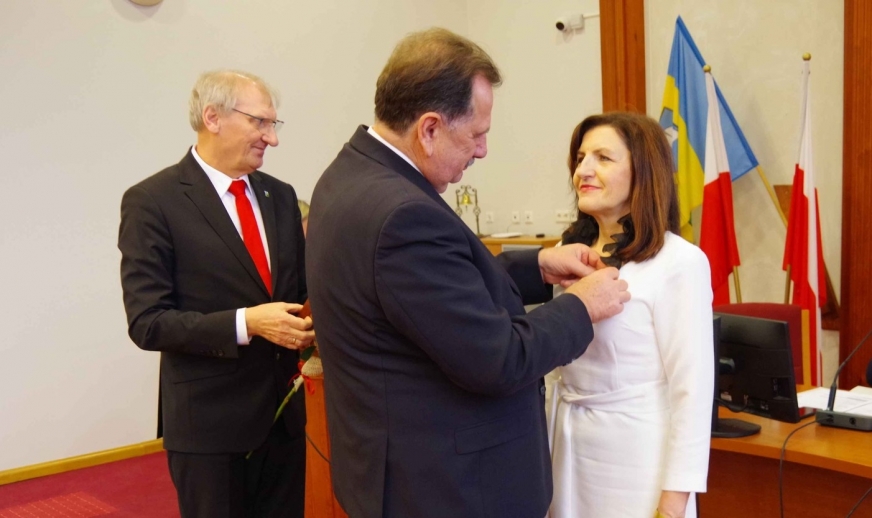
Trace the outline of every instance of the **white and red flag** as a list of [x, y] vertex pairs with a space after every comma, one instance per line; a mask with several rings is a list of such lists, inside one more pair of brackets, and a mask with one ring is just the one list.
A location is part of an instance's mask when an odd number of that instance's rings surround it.
[[795, 169], [783, 265], [784, 270], [790, 269], [790, 278], [793, 283], [793, 293], [792, 302], [808, 311], [810, 338], [809, 364], [811, 381], [818, 386], [822, 384], [822, 375], [820, 349], [822, 338], [820, 308], [826, 304], [826, 289], [825, 270], [822, 253], [818, 194], [815, 186], [812, 155], [809, 70], [809, 61], [805, 60], [802, 78], [802, 104], [801, 131], [798, 162]]
[[708, 104], [708, 111], [706, 129], [702, 215], [699, 246], [708, 258], [711, 266], [711, 282], [714, 295], [713, 305], [729, 304], [730, 300], [729, 283], [729, 276], [740, 263], [734, 224], [731, 178], [724, 137], [720, 120], [720, 105], [717, 101], [715, 86], [710, 71], [706, 71], [705, 75]]

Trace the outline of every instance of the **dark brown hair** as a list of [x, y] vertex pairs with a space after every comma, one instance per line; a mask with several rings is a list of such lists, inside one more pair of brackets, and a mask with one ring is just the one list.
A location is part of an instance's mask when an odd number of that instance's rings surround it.
[[[625, 231], [630, 228], [633, 235], [628, 242], [622, 244], [613, 254], [623, 263], [630, 261], [644, 261], [656, 255], [664, 244], [666, 231], [679, 233], [679, 211], [673, 173], [674, 168], [671, 149], [663, 130], [655, 120], [641, 114], [621, 112], [612, 112], [588, 117], [574, 128], [570, 143], [568, 163], [571, 181], [578, 164], [578, 152], [585, 134], [596, 127], [607, 126], [613, 128], [629, 150], [632, 176], [630, 192], [630, 223], [624, 223]], [[578, 219], [564, 233], [564, 242], [584, 242], [577, 237], [590, 233], [589, 229], [599, 229], [593, 217], [578, 210]]]
[[432, 111], [442, 114], [450, 122], [470, 114], [471, 108], [472, 84], [475, 76], [483, 76], [493, 87], [502, 83], [501, 75], [489, 55], [474, 43], [445, 29], [433, 28], [424, 31], [411, 34], [398, 43], [377, 81], [375, 99], [375, 117], [397, 133], [405, 133], [409, 126], [423, 114]]

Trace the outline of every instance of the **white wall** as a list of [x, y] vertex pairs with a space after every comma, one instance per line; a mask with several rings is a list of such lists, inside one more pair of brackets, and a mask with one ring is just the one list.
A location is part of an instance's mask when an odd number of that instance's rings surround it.
[[314, 2], [171, 0], [152, 8], [140, 8], [125, 0], [90, 2], [12, 0], [5, 2], [0, 20], [0, 98], [5, 102], [0, 123], [0, 150], [4, 173], [0, 239], [0, 327], [0, 470], [87, 453], [153, 439], [156, 428], [158, 354], [139, 351], [127, 337], [118, 273], [120, 256], [116, 244], [120, 197], [127, 187], [181, 158], [195, 137], [187, 122], [186, 102], [198, 73], [211, 68], [236, 67], [258, 73], [280, 90], [283, 100], [278, 115], [288, 123], [280, 135], [281, 145], [267, 152], [264, 170], [295, 185], [301, 197], [308, 198], [319, 175], [359, 124], [371, 122], [375, 80], [394, 44], [407, 32], [437, 25], [465, 34], [467, 22], [466, 0], [321, 0]]
[[[452, 207], [456, 206], [456, 187], [468, 184], [478, 189], [480, 206], [483, 212], [494, 212], [495, 222], [488, 225], [481, 216], [481, 233], [516, 231], [528, 233], [560, 234], [568, 224], [555, 222], [555, 210], [573, 208], [574, 200], [566, 162], [570, 137], [574, 126], [586, 116], [602, 111], [599, 18], [587, 19], [584, 29], [567, 38], [554, 28], [555, 19], [566, 14], [598, 13], [598, 0], [552, 0], [508, 2], [500, 0], [468, 0], [469, 36], [491, 54], [503, 74], [504, 84], [496, 90], [491, 132], [488, 137], [489, 155], [468, 169], [461, 183], [449, 187], [444, 197]], [[512, 225], [510, 219], [512, 210], [522, 214], [533, 210], [534, 223]], [[463, 217], [474, 229], [474, 219], [470, 212]]]
[[[771, 184], [791, 184], [798, 155], [800, 114], [800, 76], [803, 52], [811, 52], [812, 117], [815, 175], [821, 203], [820, 211], [824, 257], [837, 297], [840, 292], [841, 248], [844, 2], [829, 0], [780, 0], [763, 2], [756, 0], [647, 0], [645, 4], [648, 115], [659, 118], [676, 17], [681, 15], [703, 56], [712, 67], [712, 72]], [[757, 172], [752, 172], [733, 183], [737, 237], [742, 263], [740, 272], [743, 301], [783, 302], [786, 275], [781, 269], [786, 231]], [[836, 332], [824, 332], [825, 379], [830, 379], [838, 362], [838, 337]]]

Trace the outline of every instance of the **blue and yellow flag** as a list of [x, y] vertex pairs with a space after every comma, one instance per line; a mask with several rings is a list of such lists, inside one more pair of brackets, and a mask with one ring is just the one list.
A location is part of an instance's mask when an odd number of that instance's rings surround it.
[[[693, 226], [690, 212], [703, 203], [704, 167], [708, 105], [703, 67], [706, 63], [682, 19], [678, 16], [671, 52], [660, 120], [660, 124], [667, 133], [672, 144], [676, 170], [676, 180], [680, 211], [681, 232], [683, 237], [693, 243]], [[734, 181], [758, 165], [758, 161], [747, 142], [716, 82], [715, 87], [720, 110], [720, 118], [731, 176]]]

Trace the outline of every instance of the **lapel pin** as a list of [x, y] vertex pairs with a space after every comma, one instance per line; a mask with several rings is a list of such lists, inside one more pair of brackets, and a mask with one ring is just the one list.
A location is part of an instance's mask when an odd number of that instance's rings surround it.
[[270, 197], [270, 196], [269, 192], [265, 190], [264, 193], [265, 197], [268, 197], [266, 198]]

